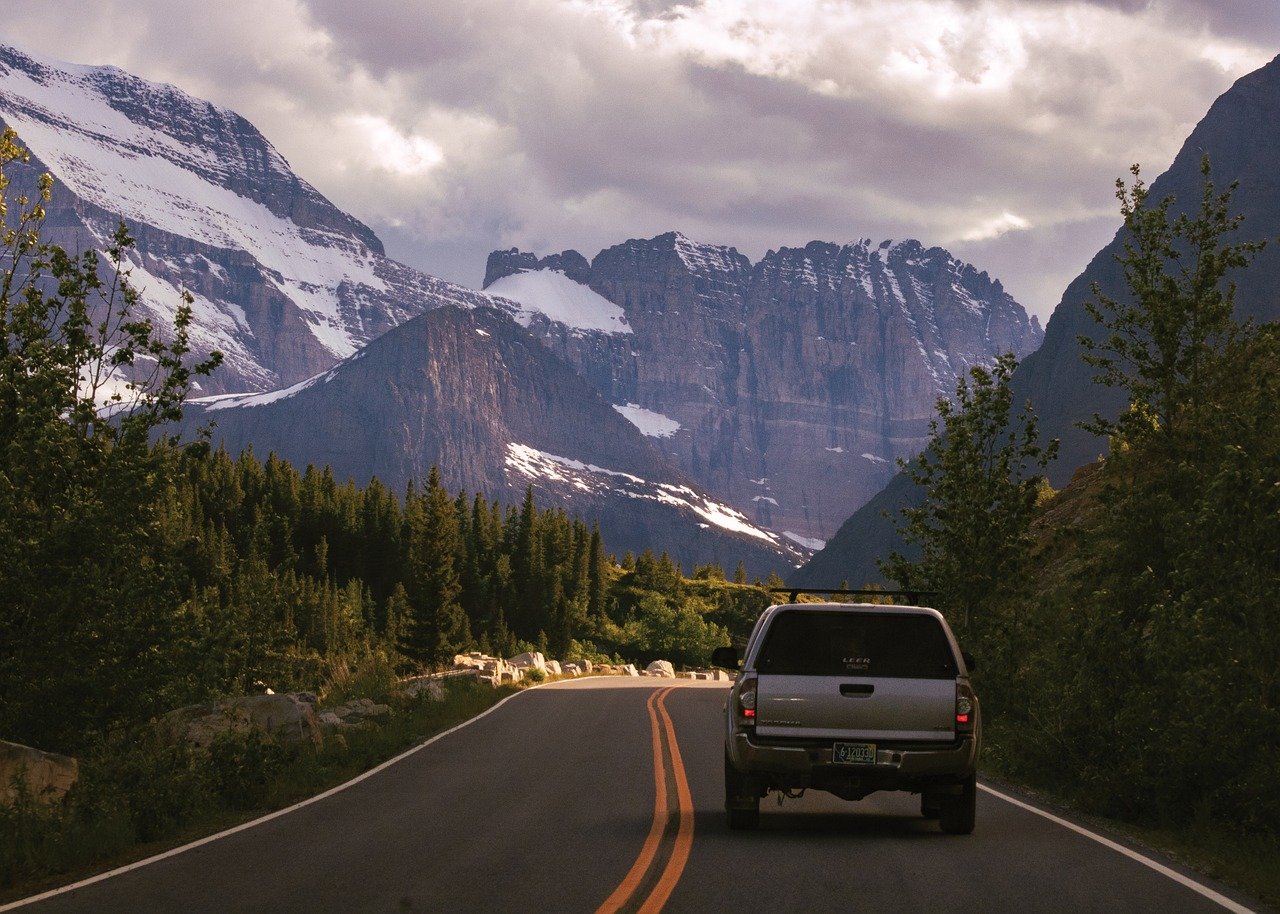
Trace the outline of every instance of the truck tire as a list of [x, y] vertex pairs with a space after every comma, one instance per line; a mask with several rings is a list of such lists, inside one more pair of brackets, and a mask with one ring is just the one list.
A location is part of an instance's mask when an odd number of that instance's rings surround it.
[[728, 827], [732, 830], [753, 830], [758, 828], [760, 820], [759, 796], [749, 792], [746, 780], [732, 765], [726, 752], [725, 761], [725, 803]]
[[941, 798], [935, 794], [922, 793], [920, 804], [922, 817], [931, 820], [936, 820], [940, 818], [942, 805]]
[[961, 793], [943, 795], [940, 813], [940, 825], [943, 832], [950, 834], [971, 834], [974, 830], [976, 818], [976, 774], [971, 776], [963, 783]]

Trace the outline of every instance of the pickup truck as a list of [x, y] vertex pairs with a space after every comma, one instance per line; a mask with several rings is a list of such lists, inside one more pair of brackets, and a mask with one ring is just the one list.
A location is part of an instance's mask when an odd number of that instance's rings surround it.
[[[968, 835], [975, 827], [976, 769], [981, 743], [981, 713], [969, 676], [973, 660], [963, 653], [941, 613], [928, 607], [834, 603], [794, 603], [771, 606], [761, 614], [747, 643], [740, 670], [725, 707], [725, 804], [731, 829], [755, 829], [760, 823], [760, 800], [773, 790], [788, 794], [816, 788], [853, 802], [882, 789], [920, 794], [922, 816], [939, 820], [943, 832]], [[713, 661], [720, 666], [738, 667], [737, 651], [731, 647], [716, 650]]]

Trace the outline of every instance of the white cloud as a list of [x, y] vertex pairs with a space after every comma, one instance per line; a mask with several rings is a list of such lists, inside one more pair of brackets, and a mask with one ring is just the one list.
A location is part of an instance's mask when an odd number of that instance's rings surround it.
[[1031, 227], [1031, 223], [1027, 220], [1006, 210], [1000, 214], [983, 220], [979, 222], [959, 236], [961, 241], [983, 241], [999, 237], [1009, 232], [1025, 230]]
[[392, 254], [445, 277], [477, 284], [489, 249], [514, 245], [546, 251], [575, 247], [589, 256], [608, 243], [674, 229], [759, 256], [767, 249], [817, 238], [909, 237], [947, 246], [1003, 280], [1009, 291], [1044, 318], [1069, 280], [1115, 230], [1112, 181], [1136, 160], [1158, 174], [1217, 95], [1280, 48], [1280, 21], [1244, 0], [906, 0], [889, 5], [837, 0], [380, 0], [233, 0], [196, 6], [194, 0], [64, 0], [53, 18], [45, 0], [10, 0], [0, 40], [69, 61], [114, 64], [236, 109], [256, 124], [306, 179], [383, 235]]
[[413, 176], [426, 174], [444, 161], [444, 152], [439, 144], [430, 139], [415, 135], [408, 135], [399, 130], [382, 118], [368, 114], [345, 117], [344, 121], [363, 137], [372, 161], [376, 166], [398, 175]]

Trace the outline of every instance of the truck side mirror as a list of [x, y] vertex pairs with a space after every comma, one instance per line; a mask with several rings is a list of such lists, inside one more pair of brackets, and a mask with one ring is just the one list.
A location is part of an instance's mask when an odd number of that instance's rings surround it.
[[732, 646], [725, 646], [714, 649], [712, 653], [711, 662], [713, 666], [734, 670], [738, 669], [739, 663], [737, 649]]

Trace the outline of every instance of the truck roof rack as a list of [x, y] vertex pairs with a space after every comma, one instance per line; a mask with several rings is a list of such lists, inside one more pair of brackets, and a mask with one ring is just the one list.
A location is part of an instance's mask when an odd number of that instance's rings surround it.
[[767, 589], [771, 592], [789, 594], [788, 603], [797, 603], [797, 595], [802, 594], [846, 595], [853, 596], [905, 597], [910, 604], [916, 604], [921, 596], [935, 596], [938, 592], [923, 590], [889, 590], [869, 588], [863, 589], [778, 587], [777, 587]]

